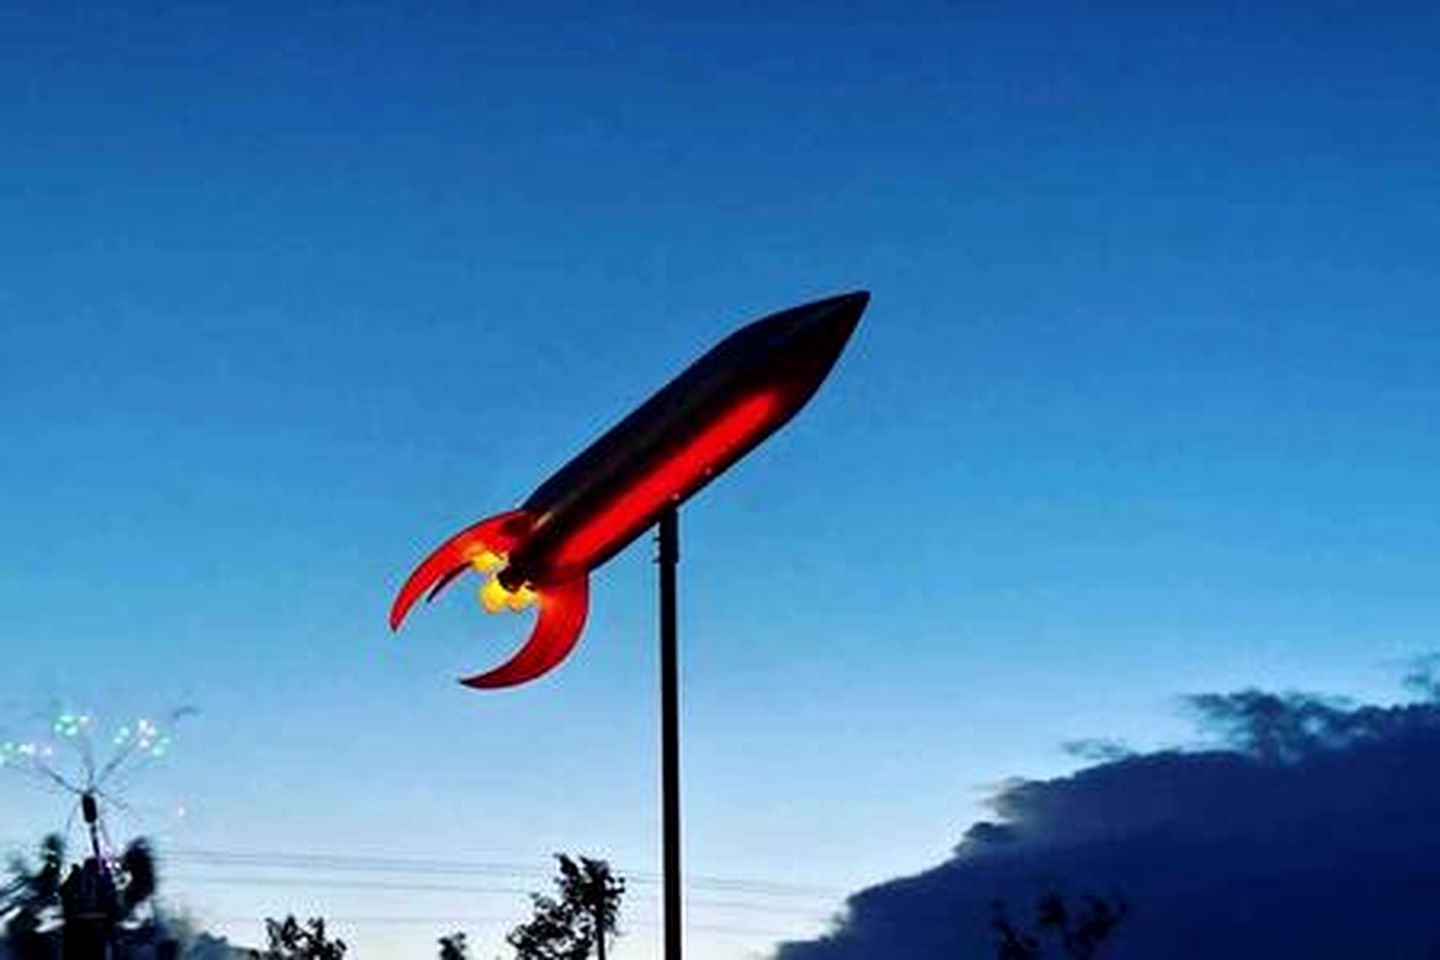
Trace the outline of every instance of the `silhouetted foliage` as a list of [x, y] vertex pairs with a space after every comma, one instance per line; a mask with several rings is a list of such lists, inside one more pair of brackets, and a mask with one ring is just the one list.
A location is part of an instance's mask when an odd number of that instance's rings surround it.
[[157, 951], [169, 939], [164, 928], [154, 917], [140, 917], [141, 908], [149, 902], [156, 889], [156, 868], [153, 854], [144, 839], [131, 843], [115, 864], [104, 864], [91, 857], [65, 871], [65, 843], [57, 834], [42, 840], [38, 865], [32, 867], [22, 858], [13, 859], [9, 867], [10, 880], [0, 891], [0, 916], [5, 917], [4, 942], [19, 960], [52, 960], [57, 956], [87, 959], [108, 954], [118, 960], [141, 948]]
[[324, 918], [311, 918], [302, 926], [293, 915], [288, 915], [282, 920], [265, 919], [268, 947], [264, 955], [267, 960], [342, 960], [348, 947], [343, 940], [327, 937]]
[[122, 881], [119, 892], [122, 921], [134, 916], [138, 908], [152, 897], [157, 887], [156, 868], [153, 852], [148, 842], [142, 838], [132, 841], [121, 856], [119, 864]]
[[106, 955], [124, 956], [141, 944], [151, 945], [164, 937], [155, 922], [141, 920], [139, 912], [156, 890], [156, 869], [153, 855], [147, 842], [139, 838], [129, 845], [115, 864], [103, 863], [92, 857], [71, 868], [60, 888], [63, 956], [68, 959], [85, 960]]
[[620, 902], [624, 892], [624, 880], [613, 875], [607, 861], [580, 857], [578, 862], [563, 854], [556, 854], [560, 874], [554, 879], [559, 898], [538, 894], [531, 895], [535, 913], [531, 921], [513, 929], [506, 940], [516, 951], [517, 960], [585, 960], [593, 951], [598, 960], [605, 960], [608, 939], [618, 934], [617, 926]]
[[468, 960], [468, 948], [466, 936], [463, 932], [457, 932], [439, 940], [441, 960]]
[[[1087, 895], [1073, 910], [1059, 894], [1049, 894], [1040, 898], [1035, 908], [1035, 933], [1028, 932], [1012, 923], [1002, 903], [993, 904], [991, 925], [997, 936], [997, 960], [1044, 960], [1047, 956], [1062, 957], [1072, 960], [1095, 960], [1129, 910], [1122, 900]], [[1047, 953], [1045, 949], [1047, 943], [1059, 949], [1062, 953]]]
[[55, 833], [45, 837], [40, 844], [38, 863], [32, 867], [24, 858], [14, 857], [9, 864], [10, 879], [0, 894], [0, 915], [5, 916], [5, 937], [18, 960], [48, 960], [56, 954], [52, 937], [46, 935], [46, 929], [59, 921], [60, 892], [65, 855], [64, 839]]

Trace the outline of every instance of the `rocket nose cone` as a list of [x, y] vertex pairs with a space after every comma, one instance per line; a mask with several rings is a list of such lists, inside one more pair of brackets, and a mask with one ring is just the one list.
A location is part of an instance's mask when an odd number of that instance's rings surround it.
[[869, 301], [868, 291], [856, 291], [810, 302], [769, 315], [739, 330], [715, 349], [722, 358], [711, 362], [740, 367], [754, 367], [770, 370], [781, 369], [790, 378], [818, 385], [844, 349]]
[[847, 338], [857, 325], [870, 300], [870, 291], [861, 290], [841, 295], [835, 298], [833, 310], [836, 317], [836, 322], [845, 326]]
[[870, 295], [868, 291], [857, 291], [836, 296], [811, 304], [807, 313], [808, 338], [814, 347], [828, 353], [833, 360], [845, 346], [869, 303]]
[[870, 297], [869, 291], [861, 290], [833, 296], [812, 302], [796, 309], [803, 311], [812, 317], [832, 317], [841, 315], [850, 317], [857, 320], [868, 304]]

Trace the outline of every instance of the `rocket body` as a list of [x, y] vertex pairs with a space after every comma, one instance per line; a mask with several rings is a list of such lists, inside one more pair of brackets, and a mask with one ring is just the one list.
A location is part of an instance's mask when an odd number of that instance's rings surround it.
[[[868, 303], [869, 293], [855, 291], [768, 315], [732, 333], [537, 487], [517, 510], [484, 520], [450, 539], [417, 568], [400, 592], [390, 614], [395, 628], [422, 593], [432, 596], [470, 565], [494, 575], [482, 594], [488, 610], [507, 603], [516, 609], [515, 597], [538, 597], [539, 617], [534, 635], [510, 663], [464, 683], [480, 687], [509, 686], [547, 671], [570, 650], [584, 622], [588, 575], [653, 525], [662, 511], [687, 499], [791, 419], [808, 402], [833, 367]], [[535, 655], [515, 669], [507, 669], [538, 645], [549, 647], [549, 656]]]
[[[665, 507], [681, 503], [784, 424], [803, 407], [832, 368], [868, 302], [868, 294], [856, 292], [772, 314], [731, 334], [535, 489], [519, 508], [535, 518], [529, 539], [510, 557], [511, 582], [544, 583], [601, 565], [652, 525]], [[671, 483], [645, 481], [660, 476], [672, 464]]]

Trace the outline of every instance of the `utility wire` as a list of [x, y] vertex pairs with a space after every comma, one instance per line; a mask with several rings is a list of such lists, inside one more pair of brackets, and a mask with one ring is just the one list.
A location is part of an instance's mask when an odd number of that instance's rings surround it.
[[[184, 875], [171, 878], [178, 884], [203, 884], [259, 887], [365, 889], [426, 893], [467, 893], [527, 896], [533, 891], [521, 887], [405, 882], [384, 880], [250, 876], [218, 876]], [[754, 903], [740, 900], [721, 900], [702, 897], [686, 897], [687, 906], [803, 916], [815, 919], [827, 919], [813, 909], [783, 904]]]
[[[524, 879], [544, 875], [538, 866], [503, 862], [405, 858], [314, 853], [306, 854], [224, 851], [205, 848], [175, 848], [165, 852], [165, 859], [178, 864], [261, 867], [265, 868], [346, 872], [380, 872], [414, 874], [480, 875]], [[836, 899], [845, 897], [850, 891], [824, 886], [743, 878], [694, 875], [688, 878], [689, 885], [699, 888], [792, 897]], [[629, 870], [617, 866], [616, 871], [629, 882], [646, 885], [659, 883], [660, 877], [653, 872]]]
[[[478, 927], [514, 923], [513, 917], [467, 915], [463, 916], [419, 916], [398, 915], [394, 916], [326, 916], [327, 926], [343, 925], [358, 926], [431, 926], [442, 929], [446, 927]], [[687, 930], [769, 938], [793, 936], [796, 931], [771, 928], [744, 927], [725, 924], [686, 923]], [[211, 919], [214, 924], [238, 925], [255, 923], [255, 917], [222, 916]], [[658, 926], [658, 920], [622, 920], [622, 926], [631, 927], [652, 928]]]

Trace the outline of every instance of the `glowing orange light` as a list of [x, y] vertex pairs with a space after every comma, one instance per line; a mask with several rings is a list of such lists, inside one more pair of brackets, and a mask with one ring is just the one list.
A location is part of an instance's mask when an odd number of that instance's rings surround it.
[[523, 585], [511, 593], [508, 605], [512, 611], [519, 612], [533, 605], [537, 599], [537, 594], [530, 586]]
[[557, 551], [557, 564], [561, 567], [586, 567], [609, 546], [634, 536], [665, 504], [688, 494], [737, 453], [767, 425], [779, 405], [775, 394], [767, 392], [749, 397], [732, 408], [670, 457], [661, 463], [573, 534]]
[[506, 589], [495, 576], [492, 576], [479, 591], [480, 603], [488, 613], [498, 613], [506, 609], [516, 612], [522, 611], [535, 603], [537, 596], [534, 590], [524, 585], [513, 591]]
[[397, 629], [415, 603], [422, 597], [434, 597], [469, 566], [475, 565], [478, 569], [488, 553], [501, 561], [531, 523], [530, 518], [523, 511], [515, 510], [489, 517], [457, 533], [430, 554], [410, 575], [393, 602], [389, 619], [392, 630]]
[[476, 555], [470, 558], [470, 564], [478, 572], [484, 574], [493, 572], [504, 566], [507, 560], [505, 554], [495, 552], [489, 549], [484, 549]]
[[504, 664], [488, 672], [463, 679], [465, 685], [480, 689], [508, 687], [527, 682], [549, 671], [566, 657], [577, 642], [585, 622], [588, 608], [588, 578], [581, 576], [564, 583], [545, 589], [538, 597], [538, 614], [532, 634], [523, 647]]

